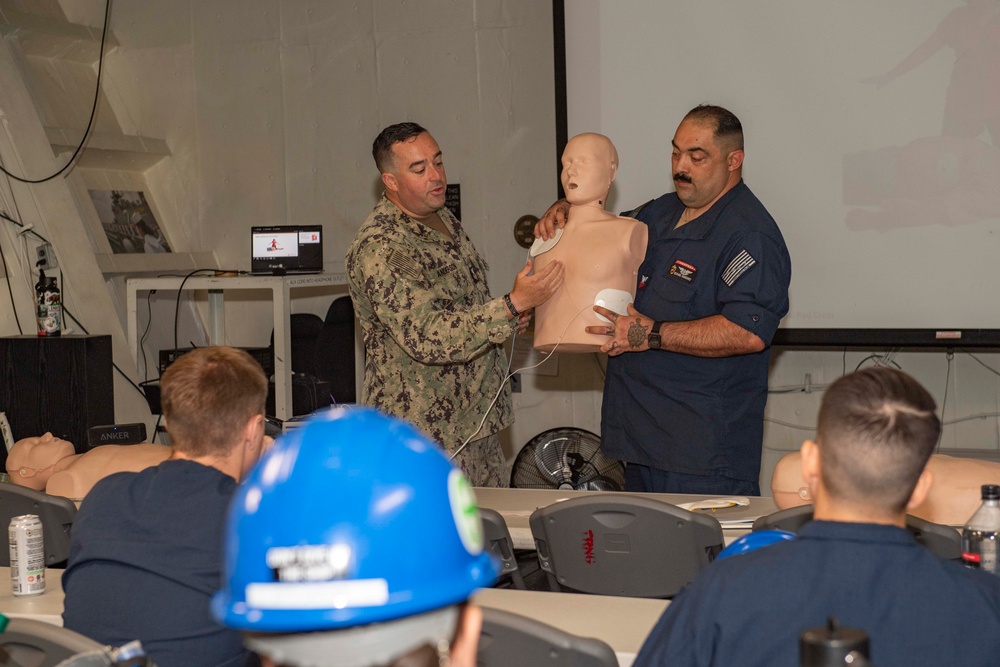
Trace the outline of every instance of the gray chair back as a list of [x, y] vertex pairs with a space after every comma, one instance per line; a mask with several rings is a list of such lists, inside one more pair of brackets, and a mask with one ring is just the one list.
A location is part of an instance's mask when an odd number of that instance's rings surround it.
[[[906, 519], [906, 527], [916, 541], [940, 557], [949, 560], [959, 560], [961, 556], [962, 541], [960, 532], [952, 527], [935, 523], [907, 514]], [[804, 524], [813, 519], [813, 505], [804, 505], [779, 511], [756, 519], [751, 527], [753, 531], [768, 529], [779, 529], [797, 533]]]
[[796, 534], [802, 526], [813, 519], [813, 508], [811, 504], [793, 507], [756, 518], [753, 523], [751, 530], [756, 531], [768, 529], [783, 530]]
[[0, 667], [21, 667], [27, 665], [42, 667], [54, 667], [66, 660], [80, 654], [94, 653], [93, 660], [75, 662], [72, 664], [103, 665], [111, 665], [110, 660], [103, 656], [104, 645], [68, 629], [48, 623], [31, 619], [19, 618], [12, 618], [6, 630], [0, 634]]
[[13, 517], [29, 514], [38, 515], [43, 525], [43, 536], [46, 566], [50, 567], [66, 560], [69, 554], [70, 544], [70, 529], [77, 512], [75, 504], [67, 498], [52, 495], [10, 483], [0, 483], [0, 553], [0, 566], [10, 566], [8, 525]]
[[722, 527], [714, 517], [685, 510], [661, 501], [625, 493], [613, 493], [576, 497], [536, 510], [529, 519], [541, 569], [547, 571], [552, 590], [567, 588], [586, 593], [656, 598], [671, 598], [710, 563], [723, 547]]
[[962, 555], [962, 537], [958, 530], [950, 526], [935, 523], [907, 514], [906, 521], [906, 526], [916, 541], [924, 546], [940, 557], [949, 560], [960, 560]]
[[614, 651], [604, 642], [597, 639], [576, 636], [538, 621], [509, 612], [483, 607], [483, 624], [477, 655], [477, 667], [507, 667], [511, 665], [522, 667], [617, 667], [618, 661]]
[[519, 570], [514, 551], [512, 539], [504, 519], [497, 511], [485, 508], [478, 508], [483, 526], [486, 549], [498, 559], [501, 565], [501, 576], [510, 575], [513, 586], [518, 589], [525, 589], [526, 587], [523, 577]]

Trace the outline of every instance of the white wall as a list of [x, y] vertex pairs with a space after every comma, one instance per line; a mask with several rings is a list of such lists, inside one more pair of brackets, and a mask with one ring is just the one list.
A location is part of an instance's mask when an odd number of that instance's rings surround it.
[[[349, 3], [314, 0], [174, 0], [167, 2], [115, 0], [111, 25], [119, 46], [107, 56], [104, 89], [125, 133], [164, 138], [172, 154], [144, 175], [176, 250], [214, 250], [221, 267], [248, 269], [248, 227], [253, 224], [319, 223], [326, 226], [325, 260], [327, 272], [343, 272], [343, 254], [382, 190], [370, 154], [372, 139], [384, 125], [414, 119], [430, 129], [443, 148], [450, 183], [461, 183], [463, 222], [490, 266], [490, 290], [497, 295], [507, 292], [527, 253], [513, 242], [513, 222], [526, 213], [540, 214], [557, 196], [551, 3], [534, 0], [431, 1], [375, 0]], [[563, 359], [558, 376], [523, 375], [523, 392], [515, 395], [517, 422], [507, 437], [510, 454], [539, 431], [572, 423], [598, 432], [601, 374], [594, 357]], [[259, 302], [227, 301], [229, 344], [266, 346], [271, 318]], [[104, 0], [62, 2], [69, 18], [99, 26]], [[157, 294], [152, 305], [154, 330], [173, 321], [173, 299]], [[295, 310], [325, 314], [326, 299], [297, 302]], [[153, 331], [151, 349], [173, 345]], [[140, 330], [145, 324], [145, 304], [140, 304]]]
[[[490, 287], [495, 295], [508, 290], [525, 252], [512, 243], [511, 224], [524, 213], [540, 213], [554, 198], [556, 188], [550, 6], [548, 2], [521, 1], [374, 0], [352, 3], [299, 0], [117, 0], [113, 6], [112, 29], [119, 46], [108, 55], [104, 89], [124, 132], [165, 139], [172, 155], [144, 175], [177, 250], [215, 250], [221, 264], [248, 268], [246, 230], [255, 223], [319, 222], [328, 226], [327, 270], [340, 272], [344, 250], [378, 194], [377, 175], [370, 161], [370, 141], [383, 125], [408, 118], [428, 125], [444, 148], [450, 181], [462, 183], [464, 218], [471, 235], [491, 265]], [[956, 353], [950, 367], [944, 353], [900, 353], [892, 361], [920, 378], [944, 407], [946, 422], [984, 413], [992, 416], [959, 421], [945, 429], [944, 447], [998, 449], [998, 376], [966, 354]], [[775, 351], [771, 377], [773, 392], [767, 408], [764, 483], [778, 454], [811, 437], [822, 386], [863, 361], [864, 352], [814, 351]], [[592, 355], [561, 355], [545, 364], [544, 373], [557, 366], [557, 375], [524, 373], [524, 392], [515, 395], [517, 422], [510, 436], [510, 452], [544, 429], [571, 424], [599, 432], [601, 361]], [[258, 302], [230, 307], [230, 344], [264, 346], [270, 332], [270, 317]], [[104, 0], [63, 0], [68, 19], [99, 26]], [[326, 305], [315, 299], [297, 308], [322, 314]], [[975, 353], [987, 365], [1000, 370], [999, 355]], [[155, 327], [165, 327], [173, 313], [154, 317]], [[159, 311], [172, 310], [172, 299], [163, 298]], [[803, 391], [806, 374], [818, 390]], [[633, 166], [663, 171], [660, 163]]]

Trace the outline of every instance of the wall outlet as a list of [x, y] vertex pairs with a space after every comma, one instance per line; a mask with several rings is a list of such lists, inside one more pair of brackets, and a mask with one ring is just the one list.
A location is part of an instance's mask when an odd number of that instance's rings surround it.
[[522, 389], [521, 386], [521, 379], [520, 374], [516, 373], [510, 377], [510, 381], [511, 391], [514, 393], [520, 393]]
[[43, 243], [36, 247], [36, 257], [37, 255], [36, 268], [43, 270], [49, 270], [57, 268], [58, 266], [52, 246], [48, 243]]

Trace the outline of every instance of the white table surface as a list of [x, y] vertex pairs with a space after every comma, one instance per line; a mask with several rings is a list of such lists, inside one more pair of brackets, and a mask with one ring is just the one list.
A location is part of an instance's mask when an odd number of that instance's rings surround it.
[[43, 594], [32, 596], [14, 596], [10, 589], [10, 567], [0, 567], [0, 612], [11, 618], [29, 618], [61, 626], [64, 603], [64, 595], [61, 584], [62, 569], [46, 569], [45, 573], [46, 581], [46, 589]]
[[[505, 610], [544, 622], [576, 635], [601, 639], [614, 649], [622, 667], [628, 667], [651, 629], [670, 601], [662, 600], [505, 589], [478, 589], [472, 599], [481, 606]], [[46, 591], [40, 595], [24, 597], [13, 597], [9, 585], [10, 567], [0, 567], [0, 612], [11, 618], [29, 618], [61, 626], [64, 596], [61, 584], [62, 569], [46, 569]]]
[[[213, 345], [227, 345], [224, 291], [253, 290], [269, 292], [271, 297], [272, 323], [274, 335], [275, 416], [282, 420], [292, 418], [291, 352], [290, 323], [292, 292], [314, 287], [335, 294], [347, 293], [346, 273], [277, 276], [244, 276], [222, 277], [207, 275], [193, 276], [185, 280], [183, 276], [144, 278], [127, 278], [126, 283], [128, 344], [138, 367], [144, 353], [138, 346], [137, 301], [139, 291], [160, 290], [179, 290], [183, 284], [184, 291], [203, 290], [208, 292], [209, 320], [208, 325], [209, 343]], [[356, 364], [357, 372], [356, 382], [359, 388], [363, 378], [363, 363]], [[360, 334], [356, 343], [355, 355], [360, 355]]]
[[481, 606], [513, 612], [548, 624], [578, 636], [597, 638], [607, 643], [615, 651], [620, 667], [630, 667], [650, 631], [669, 604], [669, 600], [622, 597], [491, 588], [477, 590], [472, 599]]
[[[495, 510], [503, 516], [516, 549], [534, 549], [534, 542], [530, 531], [529, 518], [533, 510], [570, 498], [607, 492], [546, 489], [501, 489], [477, 487], [475, 491], [479, 506]], [[748, 506], [703, 511], [718, 519], [722, 525], [725, 545], [748, 533], [753, 520], [777, 511], [772, 498], [750, 496]], [[676, 505], [701, 501], [725, 496], [685, 494], [651, 494], [635, 494]]]

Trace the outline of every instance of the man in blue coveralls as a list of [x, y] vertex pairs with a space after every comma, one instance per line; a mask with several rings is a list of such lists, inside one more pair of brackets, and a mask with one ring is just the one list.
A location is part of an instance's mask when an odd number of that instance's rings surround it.
[[870, 368], [841, 377], [826, 389], [819, 411], [815, 441], [806, 441], [801, 448], [802, 477], [814, 501], [813, 518], [799, 530], [796, 538], [712, 563], [673, 599], [637, 654], [633, 667], [658, 667], [662, 665], [766, 667], [800, 665], [799, 634], [807, 629], [825, 626], [831, 616], [844, 626], [864, 631], [869, 638], [871, 664], [881, 667], [911, 667], [915, 665], [960, 665], [964, 667], [996, 667], [1000, 653], [1000, 578], [941, 558], [917, 542], [906, 528], [907, 514], [924, 503], [934, 476], [925, 466], [939, 439], [941, 428], [934, 399], [915, 379], [896, 369]]
[[[602, 448], [607, 455], [627, 462], [626, 491], [759, 495], [759, 476], [771, 338], [788, 309], [790, 259], [777, 223], [741, 179], [744, 156], [742, 125], [736, 116], [719, 106], [701, 105], [687, 113], [673, 138], [672, 171], [676, 192], [663, 195], [628, 214], [649, 225], [649, 243], [639, 276], [634, 306], [624, 316], [595, 305], [595, 311], [614, 321], [612, 325], [588, 327], [588, 332], [610, 336], [601, 350], [610, 354], [602, 407]], [[555, 206], [536, 230], [545, 239], [553, 233], [560, 206]]]

